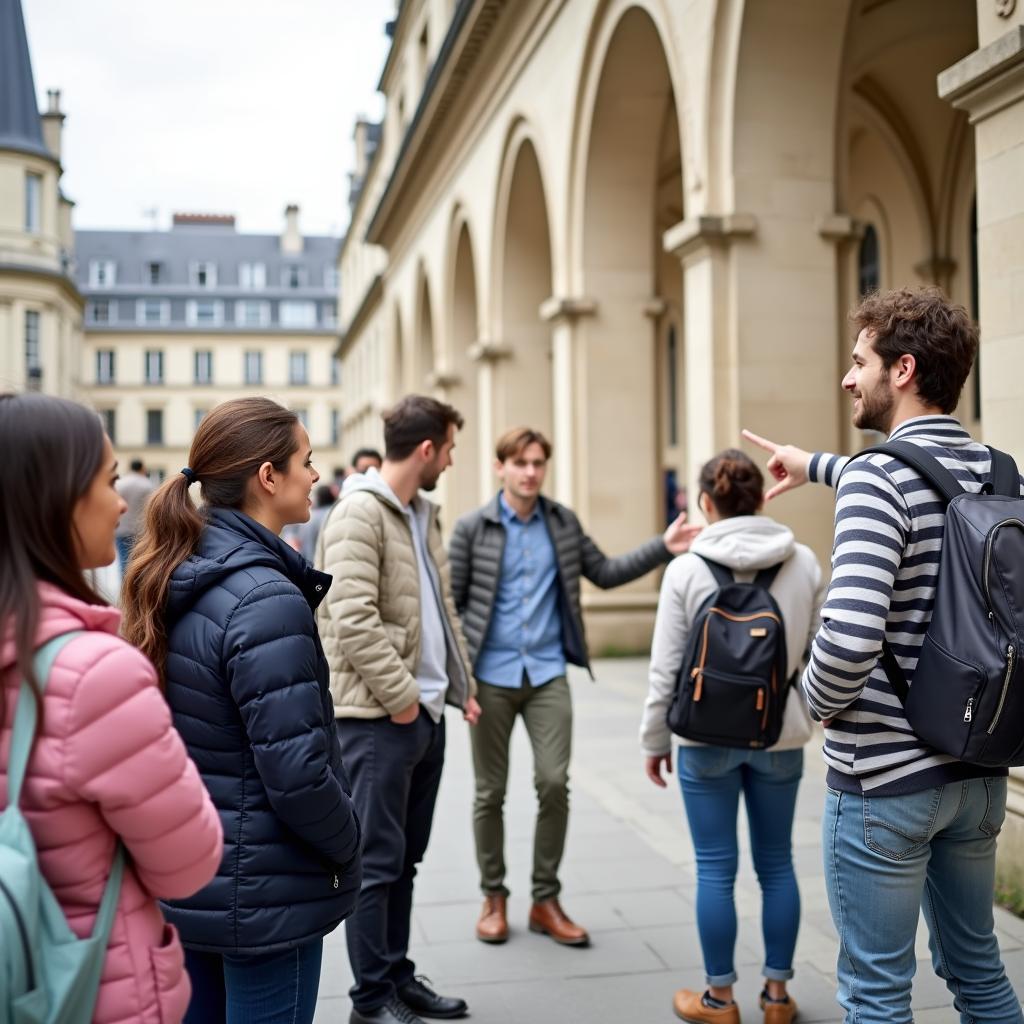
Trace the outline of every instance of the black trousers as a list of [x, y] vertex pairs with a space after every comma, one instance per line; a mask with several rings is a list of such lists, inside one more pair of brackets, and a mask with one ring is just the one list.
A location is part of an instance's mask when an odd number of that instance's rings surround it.
[[417, 720], [409, 725], [395, 725], [389, 718], [336, 720], [344, 761], [353, 785], [353, 801], [363, 829], [363, 877], [357, 909], [345, 924], [348, 953], [356, 984], [349, 991], [354, 1005], [360, 1012], [370, 1012], [387, 1002], [415, 974], [415, 966], [408, 956], [414, 876], [428, 844], [443, 765], [445, 746], [445, 719], [436, 724], [422, 707]]

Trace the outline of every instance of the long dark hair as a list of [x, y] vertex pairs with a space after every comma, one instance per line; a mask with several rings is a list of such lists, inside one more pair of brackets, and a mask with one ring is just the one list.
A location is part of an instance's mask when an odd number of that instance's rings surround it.
[[[170, 578], [175, 569], [196, 551], [206, 520], [189, 496], [190, 481], [180, 472], [165, 482], [151, 497], [145, 507], [144, 527], [134, 549], [122, 586], [123, 635], [152, 661], [163, 681], [167, 650], [164, 615]], [[253, 397], [229, 401], [214, 407], [201, 421], [189, 451], [189, 468], [200, 485], [200, 494], [206, 507], [241, 509], [247, 498], [250, 481], [262, 463], [270, 462], [278, 472], [286, 473], [289, 460], [298, 447], [295, 432], [297, 416], [269, 399]]]
[[[0, 640], [13, 635], [19, 674], [29, 682], [42, 721], [41, 689], [32, 668], [40, 612], [39, 581], [48, 582], [75, 598], [90, 604], [103, 605], [107, 602], [86, 583], [76, 550], [73, 516], [77, 502], [87, 493], [103, 462], [104, 432], [99, 415], [78, 403], [42, 394], [0, 394], [0, 450], [4, 452], [3, 482], [0, 488]], [[0, 723], [4, 718], [4, 688], [0, 686]]]

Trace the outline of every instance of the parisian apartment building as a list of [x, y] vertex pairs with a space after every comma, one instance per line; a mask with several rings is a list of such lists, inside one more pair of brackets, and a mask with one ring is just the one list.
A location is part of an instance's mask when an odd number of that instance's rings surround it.
[[76, 284], [85, 298], [84, 337], [79, 370], [80, 394], [100, 412], [122, 462], [140, 457], [157, 481], [186, 465], [191, 438], [206, 413], [219, 402], [248, 395], [266, 395], [295, 411], [309, 432], [316, 465], [327, 479], [343, 463], [337, 347], [338, 239], [327, 236], [302, 236], [297, 205], [287, 206], [279, 235], [239, 232], [233, 215], [174, 213], [170, 230], [82, 230], [75, 232]]

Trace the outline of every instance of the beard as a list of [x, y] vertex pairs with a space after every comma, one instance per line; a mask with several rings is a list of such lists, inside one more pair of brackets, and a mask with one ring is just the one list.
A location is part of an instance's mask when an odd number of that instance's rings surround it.
[[854, 414], [853, 424], [857, 429], [874, 431], [889, 434], [892, 412], [895, 402], [893, 391], [887, 380], [882, 380], [872, 391], [863, 390], [859, 393], [860, 409]]

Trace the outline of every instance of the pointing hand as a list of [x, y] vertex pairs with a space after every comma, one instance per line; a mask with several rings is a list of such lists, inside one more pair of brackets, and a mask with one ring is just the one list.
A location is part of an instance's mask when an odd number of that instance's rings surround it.
[[766, 502], [808, 482], [808, 470], [811, 457], [811, 453], [791, 445], [779, 445], [744, 428], [742, 435], [748, 441], [770, 453], [767, 469], [777, 483], [765, 493], [764, 497]]

